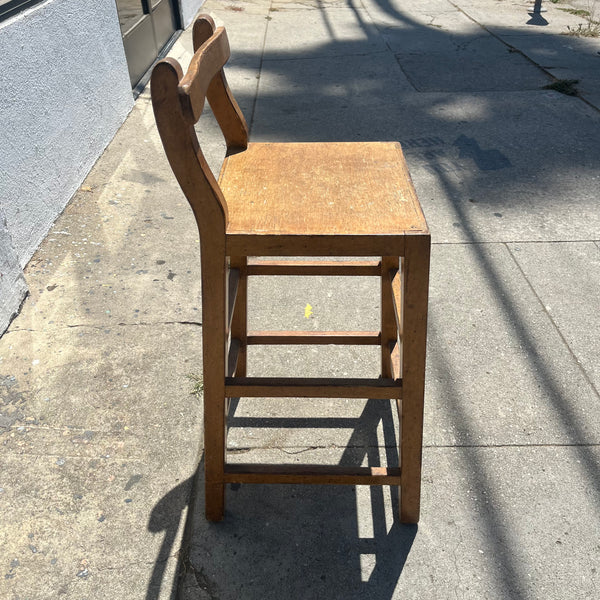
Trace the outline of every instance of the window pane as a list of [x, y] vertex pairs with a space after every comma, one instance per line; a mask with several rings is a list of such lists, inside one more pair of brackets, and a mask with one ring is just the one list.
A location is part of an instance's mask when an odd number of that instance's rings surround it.
[[0, 20], [3, 20], [28, 8], [43, 1], [44, 0], [0, 0]]
[[144, 12], [141, 0], [117, 0], [117, 7], [122, 34], [125, 35], [143, 16]]

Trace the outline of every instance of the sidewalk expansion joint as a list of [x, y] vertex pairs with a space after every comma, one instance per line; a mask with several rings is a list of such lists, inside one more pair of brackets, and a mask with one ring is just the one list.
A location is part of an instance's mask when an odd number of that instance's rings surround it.
[[[507, 47], [512, 52], [520, 54], [521, 56], [548, 76], [555, 82], [559, 79], [547, 69], [550, 67], [546, 67], [539, 63], [524, 52], [506, 41], [499, 35], [491, 31], [484, 25], [480, 23], [459, 6], [450, 0], [448, 0], [451, 5], [491, 36]], [[574, 97], [576, 97], [596, 111], [600, 112], [600, 108], [579, 94], [578, 92]]]
[[54, 458], [65, 460], [81, 461], [102, 460], [110, 460], [121, 463], [130, 462], [135, 462], [140, 463], [146, 461], [148, 457], [141, 455], [137, 457], [125, 456], [121, 456], [90, 454], [83, 454], [73, 455], [61, 453], [54, 453], [48, 452], [38, 453], [23, 451], [3, 451], [3, 457], [35, 459]]
[[600, 443], [526, 443], [528, 444], [520, 443], [488, 444], [468, 444], [443, 444], [439, 445], [433, 444], [424, 444], [422, 448], [433, 449], [446, 449], [495, 448], [577, 448], [581, 447], [590, 448], [600, 447]]
[[388, 51], [384, 50], [375, 50], [371, 52], [353, 53], [327, 54], [319, 56], [314, 56], [306, 57], [300, 56], [294, 57], [272, 58], [265, 58], [263, 62], [281, 62], [283, 61], [298, 62], [316, 60], [320, 60], [332, 58], [359, 57], [367, 57], [384, 54], [388, 54]]
[[570, 355], [572, 359], [597, 398], [600, 399], [600, 394], [594, 382], [581, 362], [571, 347], [571, 346], [551, 314], [537, 292], [522, 268], [519, 262], [507, 243], [505, 245], [509, 255], [512, 259], [517, 268], [525, 280], [528, 286], [560, 338]]
[[585, 243], [594, 243], [600, 250], [600, 241], [592, 239], [580, 239], [558, 240], [516, 240], [507, 240], [487, 241], [483, 240], [477, 241], [468, 240], [450, 241], [432, 241], [431, 245], [443, 246], [448, 245], [462, 245], [466, 246], [475, 245], [500, 245], [517, 244], [522, 245], [545, 244], [562, 244]]
[[[265, 59], [265, 52], [267, 36], [270, 20], [271, 19], [267, 19], [264, 32], [262, 43], [258, 73], [256, 77], [256, 84], [250, 117], [248, 123], [248, 134], [250, 137], [253, 127], [259, 92], [260, 83], [263, 67], [263, 63]], [[270, 12], [273, 7], [273, 0], [270, 0], [268, 12]]]
[[[122, 327], [149, 326], [149, 327], [165, 325], [191, 325], [199, 327], [203, 326], [201, 321], [159, 321], [157, 322], [139, 322], [127, 323], [123, 322], [113, 323], [107, 323], [102, 325], [86, 324], [65, 324], [56, 326], [57, 329], [61, 328], [65, 329], [78, 328], [86, 328], [100, 330], [105, 330], [115, 326]], [[28, 332], [39, 333], [44, 331], [26, 328], [15, 328], [6, 331], [4, 335], [19, 332]]]

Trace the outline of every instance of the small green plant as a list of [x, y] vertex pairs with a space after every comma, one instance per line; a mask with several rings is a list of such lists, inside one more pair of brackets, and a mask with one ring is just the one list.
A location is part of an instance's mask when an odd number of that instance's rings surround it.
[[190, 394], [195, 396], [199, 398], [202, 394], [203, 390], [203, 376], [193, 373], [191, 373], [185, 376], [192, 382], [192, 386]]
[[589, 37], [593, 38], [600, 37], [600, 23], [594, 21], [590, 21], [585, 24], [581, 23], [577, 25], [577, 27], [572, 28], [569, 26], [567, 26], [568, 31], [564, 34], [566, 35], [576, 37]]
[[558, 80], [548, 85], [547, 85], [542, 89], [547, 89], [556, 91], [563, 94], [571, 96], [578, 96], [578, 91], [575, 86], [580, 80], [568, 79], [563, 80]]
[[567, 30], [564, 34], [569, 36], [578, 37], [584, 37], [593, 38], [600, 37], [600, 22], [596, 20], [595, 14], [596, 4], [594, 0], [588, 0], [587, 5], [587, 9], [563, 8], [559, 9], [563, 11], [583, 18], [588, 22], [583, 23], [579, 23], [575, 26], [567, 26]]
[[590, 17], [591, 13], [587, 10], [582, 9], [564, 8], [559, 8], [559, 10], [578, 16], [586, 17]]

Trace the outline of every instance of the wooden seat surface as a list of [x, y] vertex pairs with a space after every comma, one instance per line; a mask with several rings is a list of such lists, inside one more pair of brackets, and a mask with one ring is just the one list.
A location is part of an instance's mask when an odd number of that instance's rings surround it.
[[427, 225], [415, 193], [400, 145], [394, 142], [344, 142], [340, 143], [253, 143], [244, 151], [225, 158], [219, 183], [228, 206], [229, 220], [227, 228], [227, 235], [299, 235], [316, 236], [339, 235], [397, 235], [412, 232], [427, 231]]

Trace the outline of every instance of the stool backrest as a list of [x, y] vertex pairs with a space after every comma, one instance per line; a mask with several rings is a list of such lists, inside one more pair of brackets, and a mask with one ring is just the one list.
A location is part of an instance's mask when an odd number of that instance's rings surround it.
[[213, 19], [203, 14], [195, 22], [193, 31], [194, 53], [186, 75], [176, 60], [169, 58], [160, 61], [153, 69], [151, 80], [151, 96], [157, 126], [168, 160], [175, 175], [194, 212], [200, 231], [201, 243], [206, 243], [214, 236], [225, 232], [227, 221], [227, 205], [219, 186], [202, 153], [194, 127], [201, 115], [207, 98], [224, 136], [228, 155], [244, 150], [248, 143], [248, 130], [244, 117], [227, 84], [222, 68], [231, 55], [225, 28], [216, 28]]

